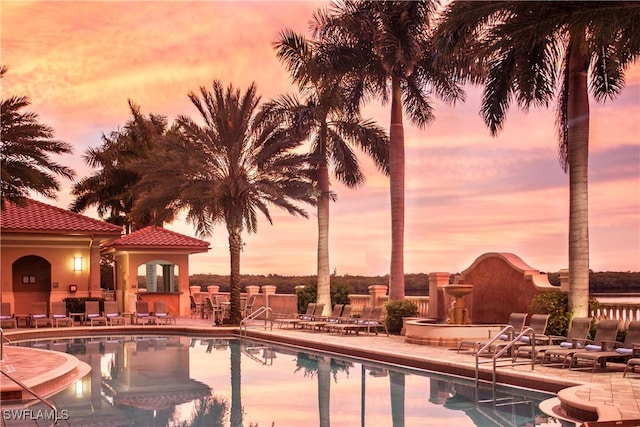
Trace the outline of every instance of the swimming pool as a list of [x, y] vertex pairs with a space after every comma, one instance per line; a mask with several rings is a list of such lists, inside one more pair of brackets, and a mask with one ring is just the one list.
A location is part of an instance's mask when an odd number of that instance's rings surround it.
[[[552, 396], [523, 389], [501, 387], [494, 391], [487, 387], [476, 388], [472, 380], [387, 365], [257, 341], [231, 338], [198, 338], [179, 336], [113, 336], [107, 337], [73, 338], [32, 341], [18, 344], [70, 353], [91, 366], [93, 372], [51, 398], [59, 410], [68, 411], [68, 425], [115, 426], [317, 426], [479, 426], [512, 425], [520, 426], [561, 425], [551, 420], [538, 409], [539, 402]], [[14, 420], [5, 420], [7, 426], [21, 425]], [[34, 405], [29, 409], [36, 411], [43, 405]]]

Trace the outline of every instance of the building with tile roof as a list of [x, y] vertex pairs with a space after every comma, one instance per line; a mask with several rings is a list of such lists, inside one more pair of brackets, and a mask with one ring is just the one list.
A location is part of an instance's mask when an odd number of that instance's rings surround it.
[[[128, 311], [130, 299], [134, 301], [139, 292], [137, 275], [140, 269], [147, 270], [146, 290], [157, 293], [157, 297], [166, 297], [171, 300], [174, 314], [183, 315], [189, 312], [188, 281], [189, 276], [188, 261], [189, 254], [208, 251], [210, 243], [157, 227], [148, 227], [122, 237], [121, 227], [28, 198], [24, 206], [8, 203], [5, 210], [0, 212], [1, 288], [0, 296], [2, 301], [11, 303], [13, 313], [30, 314], [33, 301], [60, 301], [68, 297], [102, 297], [100, 279], [100, 253], [111, 253], [116, 261], [115, 292], [121, 310]], [[158, 268], [162, 269], [162, 280], [158, 283]]]
[[[123, 301], [125, 311], [135, 312], [135, 303], [137, 299], [147, 300], [152, 308], [154, 302], [159, 300], [166, 301], [169, 313], [189, 314], [189, 268], [188, 255], [209, 251], [209, 242], [186, 236], [160, 227], [150, 226], [102, 244], [102, 252], [113, 255], [115, 263], [116, 299]], [[138, 277], [145, 276], [145, 284], [138, 283]]]

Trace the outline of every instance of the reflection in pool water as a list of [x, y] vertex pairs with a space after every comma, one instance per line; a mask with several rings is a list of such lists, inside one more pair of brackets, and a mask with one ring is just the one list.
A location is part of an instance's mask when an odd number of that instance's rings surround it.
[[[550, 395], [513, 388], [501, 388], [494, 392], [489, 388], [476, 389], [472, 380], [400, 368], [254, 341], [166, 336], [122, 336], [31, 341], [22, 345], [68, 352], [91, 366], [92, 373], [51, 398], [60, 410], [68, 410], [69, 425], [114, 426], [322, 426], [481, 426], [512, 425], [516, 426], [557, 425], [538, 409], [538, 403]], [[40, 404], [30, 407], [36, 411]]]

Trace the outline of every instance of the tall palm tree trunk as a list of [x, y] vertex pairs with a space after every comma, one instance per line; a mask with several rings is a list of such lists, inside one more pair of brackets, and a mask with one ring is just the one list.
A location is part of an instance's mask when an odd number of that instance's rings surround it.
[[237, 340], [231, 340], [229, 345], [230, 349], [231, 375], [231, 399], [230, 422], [230, 427], [242, 427], [243, 413], [241, 395], [242, 397], [241, 386], [241, 343]]
[[391, 371], [389, 372], [390, 388], [390, 394], [392, 418], [392, 423], [394, 427], [404, 427], [405, 423], [405, 374], [400, 372]]
[[323, 161], [318, 170], [318, 189], [320, 193], [317, 206], [318, 226], [317, 270], [317, 303], [324, 303], [323, 315], [329, 315], [331, 311], [330, 280], [329, 249], [329, 207], [330, 199], [329, 195], [330, 189], [329, 174], [328, 165]]
[[588, 317], [589, 281], [589, 243], [588, 210], [588, 173], [589, 129], [589, 105], [587, 81], [588, 63], [584, 30], [573, 31], [568, 63], [568, 87], [567, 110], [568, 132], [568, 151], [570, 186], [569, 242], [569, 309], [573, 311], [574, 316], [581, 317]]
[[240, 305], [240, 295], [241, 291], [240, 274], [240, 257], [242, 246], [242, 240], [241, 236], [242, 226], [237, 224], [232, 224], [227, 227], [228, 231], [228, 237], [230, 256], [230, 322], [233, 324], [239, 324], [241, 320]]
[[324, 356], [320, 356], [318, 359], [318, 377], [317, 375], [318, 385], [319, 423], [319, 427], [330, 427], [330, 396], [331, 374], [331, 358]]
[[389, 287], [390, 285], [389, 296], [391, 300], [403, 300], [405, 296], [404, 269], [403, 261], [404, 247], [404, 210], [405, 176], [404, 138], [401, 91], [399, 79], [393, 76], [392, 81], [391, 117], [390, 132], [389, 161], [390, 185], [392, 236], [391, 261]]

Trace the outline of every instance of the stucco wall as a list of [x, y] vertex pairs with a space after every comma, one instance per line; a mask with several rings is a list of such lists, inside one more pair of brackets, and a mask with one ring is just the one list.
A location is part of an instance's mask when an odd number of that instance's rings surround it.
[[[1, 279], [2, 287], [2, 301], [10, 302], [15, 313], [24, 314], [30, 313], [31, 301], [58, 301], [71, 296], [80, 297], [89, 296], [90, 274], [90, 256], [88, 245], [61, 245], [56, 247], [43, 245], [39, 247], [12, 247], [8, 250], [3, 246]], [[38, 256], [50, 263], [50, 273], [49, 277], [39, 272], [24, 268], [19, 271], [14, 269], [15, 261], [26, 256]], [[22, 275], [35, 275], [38, 289], [31, 292], [19, 292], [13, 293], [14, 281], [22, 282]], [[73, 260], [74, 256], [83, 256], [83, 271], [73, 271]], [[77, 285], [77, 292], [73, 293], [68, 291], [71, 284]], [[99, 268], [97, 274], [98, 280], [97, 285], [99, 289]], [[23, 290], [26, 286], [17, 286]], [[49, 283], [42, 283], [43, 279]]]
[[482, 323], [505, 324], [511, 312], [529, 312], [530, 305], [533, 298], [537, 293], [558, 289], [549, 283], [547, 276], [529, 266], [517, 256], [509, 253], [488, 253], [481, 256], [466, 270], [462, 272], [458, 279], [459, 283], [470, 283], [474, 285], [473, 293], [464, 298], [473, 323]]

